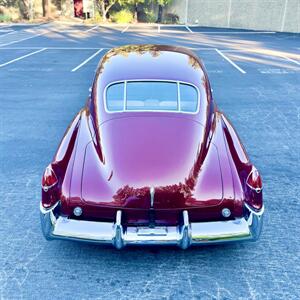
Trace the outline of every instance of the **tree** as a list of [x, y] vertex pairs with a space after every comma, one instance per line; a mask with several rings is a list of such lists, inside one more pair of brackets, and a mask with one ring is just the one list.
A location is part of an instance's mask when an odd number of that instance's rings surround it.
[[25, 0], [22, 0], [18, 1], [18, 2], [20, 14], [23, 19], [27, 19], [28, 20], [30, 15], [29, 10], [29, 1]]
[[118, 0], [97, 0], [97, 2], [96, 2], [98, 7], [101, 12], [102, 18], [104, 23], [105, 22], [107, 21], [107, 15], [109, 11], [112, 7], [114, 5], [118, 2], [120, 1]]
[[159, 23], [162, 21], [163, 7], [164, 7], [172, 2], [174, 0], [156, 0], [156, 1], [158, 5], [158, 17], [156, 22]]
[[138, 20], [138, 5], [141, 4], [146, 4], [144, 3], [148, 1], [146, 0], [119, 0], [119, 3], [122, 5], [128, 5], [133, 6], [134, 10], [134, 19], [136, 23]]
[[133, 6], [134, 12], [134, 21], [136, 22], [138, 21], [137, 17], [138, 11], [138, 5], [141, 4], [145, 4], [146, 0], [122, 0], [122, 1], [124, 4], [128, 4], [132, 6]]
[[43, 0], [42, 3], [43, 12], [43, 16], [47, 18], [51, 17], [51, 0]]

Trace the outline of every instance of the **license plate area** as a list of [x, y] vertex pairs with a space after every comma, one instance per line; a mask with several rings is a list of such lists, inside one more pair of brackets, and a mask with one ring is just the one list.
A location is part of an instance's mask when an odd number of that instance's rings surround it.
[[166, 236], [168, 233], [167, 227], [156, 227], [152, 228], [146, 227], [138, 227], [137, 230], [137, 235], [140, 236]]

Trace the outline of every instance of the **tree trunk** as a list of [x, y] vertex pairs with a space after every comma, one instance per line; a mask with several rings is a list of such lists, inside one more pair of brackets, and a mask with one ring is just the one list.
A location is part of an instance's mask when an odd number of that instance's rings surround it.
[[70, 16], [68, 17], [74, 16], [74, 10], [73, 5], [71, 6], [70, 0], [65, 0], [66, 10], [66, 16]]
[[161, 5], [159, 5], [158, 10], [158, 14], [157, 23], [161, 23], [162, 22], [162, 18], [163, 6]]
[[27, 0], [20, 0], [19, 3], [19, 10], [21, 15], [23, 19], [29, 19], [29, 4]]
[[135, 3], [134, 14], [134, 22], [137, 23], [138, 21], [138, 8], [137, 3]]
[[61, 5], [60, 3], [61, 7], [62, 14], [63, 16], [67, 16], [69, 17], [74, 16], [74, 9], [72, 10], [73, 6], [71, 9], [71, 4], [70, 0], [61, 0]]
[[102, 1], [101, 4], [101, 10], [102, 18], [103, 22], [106, 22], [107, 20], [107, 16], [106, 18], [107, 12], [107, 11], [105, 7], [105, 1]]
[[51, 0], [43, 0], [43, 16], [47, 18], [51, 17]]

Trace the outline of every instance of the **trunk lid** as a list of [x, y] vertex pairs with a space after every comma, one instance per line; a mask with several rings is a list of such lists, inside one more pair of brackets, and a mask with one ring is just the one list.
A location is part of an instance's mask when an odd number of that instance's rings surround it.
[[[138, 116], [136, 117], [119, 117], [105, 122], [99, 128], [102, 150], [105, 162], [101, 164], [95, 146], [92, 142], [86, 148], [85, 159], [82, 177], [82, 198], [87, 204], [105, 207], [119, 207], [126, 210], [134, 215], [134, 210], [151, 210], [161, 211], [162, 217], [164, 209], [179, 210], [187, 208], [214, 206], [219, 204], [222, 200], [222, 184], [221, 173], [216, 148], [209, 158], [212, 167], [196, 171], [201, 146], [204, 142], [204, 126], [194, 120], [184, 116]], [[150, 192], [152, 187], [156, 191], [152, 200]]]

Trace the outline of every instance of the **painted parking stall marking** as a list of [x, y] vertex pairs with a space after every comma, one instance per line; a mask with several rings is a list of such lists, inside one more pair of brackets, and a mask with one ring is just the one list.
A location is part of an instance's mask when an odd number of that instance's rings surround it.
[[76, 67], [71, 70], [71, 72], [75, 72], [87, 63], [96, 56], [103, 50], [103, 49], [104, 48], [100, 49], [93, 54], [89, 57]]
[[190, 28], [189, 26], [185, 26], [185, 27], [190, 33], [194, 33], [193, 32]]
[[15, 30], [9, 29], [0, 29], [0, 32], [4, 32], [4, 33], [13, 31]]
[[216, 47], [215, 51], [220, 55], [234, 67], [243, 74], [246, 74], [246, 71], [245, 71], [241, 68], [229, 58], [225, 55], [218, 49]]
[[294, 63], [298, 65], [300, 65], [300, 62], [290, 58], [286, 56], [281, 56], [284, 58], [289, 61]]
[[98, 24], [97, 26], [95, 26], [84, 31], [85, 32], [89, 32], [99, 28]]
[[23, 59], [30, 56], [34, 55], [41, 52], [45, 51], [48, 48], [43, 48], [39, 50], [38, 50], [22, 56], [9, 61], [0, 65], [0, 68], [13, 63]]
[[[0, 48], [0, 52], [2, 50], [33, 50], [37, 49], [47, 48], [47, 50], [99, 50], [99, 47], [2, 47], [4, 48]], [[101, 48], [104, 49], [111, 49], [109, 48]]]
[[229, 35], [236, 34], [241, 35], [245, 34], [245, 35], [249, 34], [249, 35], [266, 34], [275, 34], [276, 32], [269, 31], [259, 32], [255, 32], [237, 31], [227, 31], [229, 32], [221, 31], [192, 31], [195, 33], [205, 34], [222, 35]]
[[238, 50], [232, 49], [228, 49], [221, 52], [230, 53], [230, 58], [234, 60], [238, 60], [241, 67], [246, 66], [254, 72], [258, 72], [264, 74], [279, 74], [300, 73], [300, 55], [296, 53], [289, 53], [287, 57], [287, 55], [283, 55], [282, 51], [275, 50], [257, 49], [246, 49]]
[[6, 46], [20, 42], [34, 38], [38, 37], [39, 36], [44, 35], [48, 32], [44, 32], [42, 33], [36, 34], [32, 36], [27, 37], [15, 40], [5, 43], [0, 44], [0, 47], [2, 47]]
[[127, 31], [129, 29], [130, 25], [128, 25], [128, 26], [124, 28], [121, 32], [123, 33]]
[[[21, 42], [35, 38], [46, 34], [50, 32], [50, 28], [49, 24], [43, 24], [36, 26], [37, 25], [32, 25], [26, 24], [26, 27], [21, 29], [22, 30], [15, 30], [11, 33], [8, 34], [3, 37], [3, 36], [4, 35], [0, 36], [0, 47], [4, 47], [13, 44]], [[20, 26], [22, 25], [18, 25], [14, 24], [14, 26]]]
[[207, 71], [210, 78], [213, 75], [220, 76], [224, 73], [225, 68], [227, 73], [229, 69], [238, 75], [236, 76], [240, 76], [238, 71], [237, 73], [235, 69], [233, 69], [217, 52], [216, 54], [215, 48], [199, 48], [190, 48], [201, 60]]
[[13, 30], [11, 31], [9, 31], [5, 33], [0, 35], [0, 41], [1, 39], [1, 38], [7, 36], [8, 35], [10, 35], [16, 32]]

